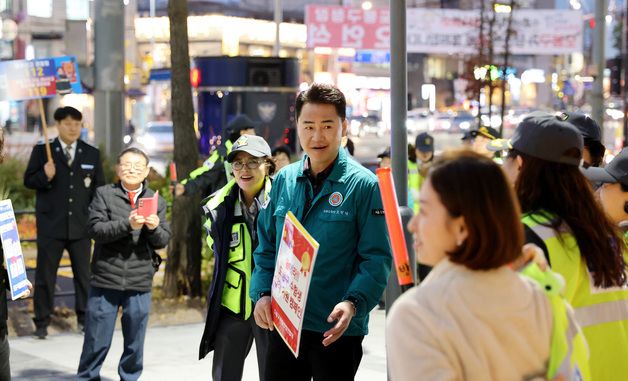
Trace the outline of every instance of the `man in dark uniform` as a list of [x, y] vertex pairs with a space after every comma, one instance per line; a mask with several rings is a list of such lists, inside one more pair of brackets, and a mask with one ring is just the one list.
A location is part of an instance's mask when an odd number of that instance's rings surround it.
[[82, 114], [77, 109], [68, 106], [57, 109], [54, 115], [60, 136], [51, 142], [52, 160], [48, 160], [44, 144], [39, 144], [34, 147], [24, 176], [24, 186], [37, 191], [36, 204], [37, 245], [38, 249], [34, 296], [35, 323], [36, 327], [35, 336], [43, 340], [47, 335], [47, 329], [54, 306], [54, 295], [57, 272], [64, 249], [69, 253], [72, 267], [75, 290], [75, 305], [78, 327], [82, 332], [89, 284], [89, 270], [91, 242], [87, 237], [88, 208], [97, 187], [104, 185], [104, 179], [99, 150], [80, 140]]

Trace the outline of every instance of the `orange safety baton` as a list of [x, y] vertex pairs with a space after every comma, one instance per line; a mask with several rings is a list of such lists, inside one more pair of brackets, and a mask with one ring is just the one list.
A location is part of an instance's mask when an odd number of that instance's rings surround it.
[[400, 287], [413, 286], [414, 282], [413, 276], [406, 247], [406, 242], [401, 221], [397, 196], [395, 192], [391, 168], [385, 167], [376, 169], [382, 199], [387, 227], [389, 233], [393, 256], [395, 266]]

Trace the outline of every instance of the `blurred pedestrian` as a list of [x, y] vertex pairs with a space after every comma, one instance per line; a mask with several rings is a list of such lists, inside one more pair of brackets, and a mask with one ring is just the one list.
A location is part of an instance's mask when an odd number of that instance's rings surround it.
[[416, 160], [419, 178], [418, 185], [418, 191], [421, 187], [427, 175], [429, 169], [434, 160], [434, 140], [433, 136], [427, 133], [420, 133], [415, 140], [415, 146]]
[[[0, 380], [11, 380], [10, 363], [9, 359], [10, 353], [10, 349], [8, 339], [8, 329], [7, 322], [8, 318], [7, 299], [6, 291], [10, 289], [10, 285], [7, 271], [4, 267], [0, 267], [0, 351]], [[2, 164], [4, 157], [4, 129], [0, 127], [0, 164]], [[32, 290], [32, 286], [28, 280], [25, 281], [28, 282], [28, 291], [20, 297], [23, 299], [28, 298]], [[4, 254], [2, 245], [0, 242], [0, 263], [4, 264]]]
[[[492, 159], [496, 158], [496, 153], [493, 151], [488, 149], [487, 146], [492, 140], [499, 139], [500, 135], [498, 131], [491, 127], [483, 126], [478, 129], [470, 131], [470, 134], [472, 138], [471, 149], [480, 154], [484, 156]], [[496, 159], [496, 163], [501, 164], [501, 159]]]
[[569, 123], [575, 127], [581, 134], [584, 140], [583, 159], [583, 166], [586, 168], [591, 167], [598, 167], [602, 166], [606, 148], [601, 141], [601, 129], [597, 122], [594, 120], [587, 114], [576, 112], [561, 112], [559, 115], [560, 119]]
[[[347, 131], [346, 101], [343, 93], [334, 86], [316, 83], [296, 97], [297, 134], [306, 154], [302, 160], [287, 167], [276, 175], [268, 206], [260, 212], [258, 223], [259, 246], [254, 253], [255, 266], [252, 277], [250, 294], [255, 303], [254, 316], [258, 325], [271, 331], [265, 374], [268, 380], [353, 380], [362, 357], [362, 341], [367, 332], [369, 312], [375, 307], [386, 285], [391, 265], [391, 257], [378, 183], [374, 174], [350, 158], [341, 146], [341, 140]], [[273, 327], [271, 312], [271, 285], [275, 267], [276, 255], [287, 211], [292, 212], [314, 239], [320, 243], [308, 293], [308, 302], [304, 312], [299, 354], [296, 358]]]
[[611, 380], [628, 373], [628, 364], [625, 360], [628, 355], [628, 291], [625, 256], [626, 246], [614, 223], [596, 201], [590, 185], [579, 169], [583, 154], [583, 138], [577, 129], [559, 115], [536, 112], [526, 117], [517, 127], [512, 138], [508, 143], [510, 149], [504, 166], [514, 179], [515, 188], [524, 214], [522, 220], [525, 225], [526, 241], [537, 245], [543, 250], [552, 269], [562, 275], [566, 281], [565, 296], [575, 309], [576, 317], [582, 327], [590, 348], [592, 380]]
[[199, 193], [202, 198], [206, 198], [225, 185], [231, 178], [231, 169], [229, 165], [225, 163], [226, 157], [231, 151], [233, 144], [241, 135], [255, 135], [255, 128], [257, 124], [244, 114], [240, 114], [228, 123], [226, 130], [226, 141], [221, 145], [216, 148], [200, 167], [196, 169], [189, 174], [188, 178], [175, 185], [175, 196], [198, 194]]
[[268, 203], [271, 186], [271, 177], [274, 173], [275, 167], [269, 146], [263, 138], [250, 135], [243, 135], [235, 142], [227, 159], [233, 169], [234, 179], [214, 194], [203, 207], [207, 220], [205, 226], [209, 232], [206, 242], [214, 254], [215, 261], [213, 275], [207, 303], [208, 307], [206, 322], [199, 351], [199, 359], [203, 358], [213, 349], [212, 379], [216, 381], [225, 380], [241, 380], [245, 360], [255, 339], [257, 358], [260, 380], [265, 380], [264, 372], [269, 332], [257, 325], [252, 317], [252, 303], [249, 293], [252, 271], [254, 266], [252, 253], [258, 243], [256, 222], [259, 211]]
[[33, 149], [24, 176], [24, 185], [28, 188], [36, 190], [37, 260], [34, 292], [35, 336], [40, 339], [45, 339], [54, 309], [54, 297], [57, 272], [64, 250], [68, 251], [72, 267], [75, 295], [75, 306], [78, 330], [83, 331], [89, 279], [89, 265], [91, 249], [91, 242], [87, 233], [88, 209], [97, 188], [105, 183], [99, 150], [80, 140], [82, 113], [69, 105], [57, 109], [53, 115], [60, 135], [50, 142], [52, 153], [52, 160], [48, 159], [44, 143], [37, 144]]
[[472, 134], [473, 135], [471, 130], [466, 130], [463, 134], [461, 138], [462, 147], [465, 148], [472, 149], [473, 138]]
[[277, 172], [283, 168], [291, 164], [291, 151], [287, 146], [283, 145], [279, 145], [272, 149], [272, 157], [276, 167]]
[[379, 153], [377, 157], [379, 161], [378, 163], [378, 167], [381, 168], [387, 167], [391, 168], [391, 152], [390, 147], [386, 147], [383, 151]]
[[[413, 217], [408, 226], [414, 237], [414, 249], [420, 261], [434, 267], [429, 276], [417, 287], [403, 294], [392, 307], [387, 320], [386, 333], [388, 368], [391, 381], [414, 380], [418, 377], [427, 380], [507, 380], [544, 379], [551, 366], [567, 361], [568, 374], [562, 374], [563, 380], [572, 379], [569, 371], [582, 363], [586, 366], [586, 346], [563, 301], [557, 297], [549, 297], [535, 282], [520, 275], [509, 268], [509, 264], [520, 257], [523, 240], [523, 231], [520, 221], [520, 211], [514, 194], [499, 166], [490, 159], [470, 151], [444, 154], [433, 166], [421, 191], [421, 213]], [[585, 368], [581, 374], [587, 380]], [[575, 359], [584, 361], [574, 364]]]
[[152, 282], [161, 260], [156, 250], [164, 248], [168, 243], [171, 233], [166, 217], [166, 202], [161, 196], [157, 197], [156, 213], [145, 216], [139, 213], [137, 208], [141, 198], [152, 198], [156, 193], [148, 187], [149, 157], [144, 152], [136, 148], [126, 148], [118, 157], [116, 170], [120, 182], [99, 187], [89, 210], [88, 233], [95, 243], [85, 325], [85, 335], [77, 375], [77, 380], [99, 380], [101, 367], [109, 350], [119, 310], [122, 309], [121, 325], [124, 342], [124, 350], [118, 366], [118, 373], [122, 381], [138, 380], [143, 370], [143, 350], [151, 303]]
[[600, 202], [604, 210], [616, 226], [620, 227], [626, 243], [628, 236], [628, 148], [623, 148], [621, 152], [604, 168], [588, 168], [583, 171], [584, 175], [590, 180], [602, 184], [598, 191]]

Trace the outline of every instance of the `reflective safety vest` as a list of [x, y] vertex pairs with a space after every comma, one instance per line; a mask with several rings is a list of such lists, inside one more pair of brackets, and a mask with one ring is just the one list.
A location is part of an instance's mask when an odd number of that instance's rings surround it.
[[[585, 261], [581, 256], [577, 242], [574, 236], [565, 228], [558, 234], [548, 224], [554, 217], [546, 213], [524, 215], [522, 222], [535, 232], [544, 242], [547, 248], [552, 269], [562, 275], [566, 280], [565, 297], [574, 308], [576, 319], [583, 331], [590, 349], [590, 365], [592, 380], [616, 380], [626, 378], [628, 374], [628, 284], [621, 287], [604, 288], [596, 287]], [[625, 252], [623, 258], [628, 259]]]
[[[210, 157], [205, 160], [201, 166], [195, 169], [189, 174], [188, 178], [184, 179], [181, 184], [185, 185], [188, 181], [196, 178], [206, 172], [212, 169], [217, 162], [224, 159], [218, 151], [218, 149], [215, 149], [210, 156]], [[231, 165], [225, 161], [225, 170], [227, 177], [228, 181], [232, 179], [231, 172]], [[231, 152], [233, 145], [232, 141], [226, 140], [225, 145], [227, 155]]]
[[552, 311], [553, 320], [550, 347], [550, 357], [546, 376], [549, 381], [560, 375], [565, 381], [573, 380], [591, 381], [589, 365], [589, 352], [585, 338], [572, 313], [568, 313], [568, 302], [561, 296], [560, 292], [564, 284], [560, 275], [550, 270], [543, 271], [533, 262], [523, 270], [522, 274], [530, 278], [540, 285], [548, 297]]
[[408, 159], [408, 184], [409, 194], [412, 198], [413, 211], [418, 214], [419, 208], [419, 191], [423, 181], [423, 179], [419, 172], [418, 165], [414, 162]]
[[[252, 302], [249, 295], [250, 283], [253, 266], [253, 259], [252, 254], [254, 249], [250, 232], [244, 218], [241, 202], [237, 200], [235, 204], [227, 264], [225, 283], [223, 288], [221, 305], [236, 314], [240, 314], [245, 320], [250, 317], [252, 310]], [[235, 179], [232, 179], [212, 197], [205, 205], [204, 209], [210, 213], [215, 213], [216, 208], [223, 202], [225, 197], [230, 194], [233, 187], [237, 185]], [[266, 203], [271, 189], [271, 179], [265, 178], [264, 203]], [[209, 248], [213, 247], [213, 239], [209, 233], [206, 239]], [[203, 226], [210, 232], [212, 219], [208, 219]]]

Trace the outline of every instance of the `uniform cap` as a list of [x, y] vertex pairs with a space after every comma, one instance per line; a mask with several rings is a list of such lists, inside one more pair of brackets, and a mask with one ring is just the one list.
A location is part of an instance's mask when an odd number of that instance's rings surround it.
[[422, 133], [418, 135], [417, 136], [415, 142], [415, 148], [420, 151], [423, 152], [433, 152], [434, 150], [434, 138], [430, 135], [427, 133]]
[[262, 157], [271, 156], [271, 150], [269, 145], [262, 137], [253, 135], [242, 135], [236, 141], [233, 146], [231, 152], [227, 155], [227, 160], [230, 164], [233, 161], [238, 152], [244, 152], [248, 153], [253, 156], [258, 158]]
[[[562, 119], [561, 115], [555, 115], [543, 112], [532, 112], [517, 126], [511, 140], [497, 139], [486, 145], [489, 150], [494, 151], [513, 149], [530, 156], [552, 162], [569, 164], [579, 166], [582, 158], [583, 144], [583, 138], [580, 132], [570, 123]], [[576, 157], [571, 153], [576, 150]]]
[[628, 187], [628, 148], [623, 148], [621, 152], [604, 168], [590, 167], [586, 169], [582, 169], [583, 174], [592, 182], [611, 183], [620, 183]]

